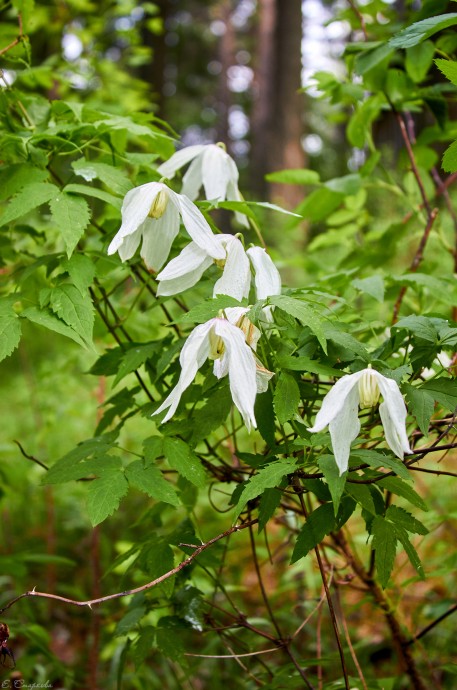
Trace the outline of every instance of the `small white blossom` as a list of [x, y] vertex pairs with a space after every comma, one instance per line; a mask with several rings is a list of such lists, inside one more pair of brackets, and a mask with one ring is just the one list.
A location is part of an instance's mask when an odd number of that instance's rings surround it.
[[[189, 167], [183, 178], [183, 183], [181, 192], [191, 199], [196, 199], [202, 186], [205, 191], [206, 199], [222, 201], [226, 200], [239, 201], [243, 200], [238, 188], [238, 182], [239, 174], [236, 164], [226, 151], [224, 145], [218, 144], [209, 144], [207, 145], [195, 145], [184, 148], [172, 155], [170, 159], [158, 167], [159, 174], [166, 178], [171, 179], [180, 168], [190, 163]], [[248, 223], [245, 215], [236, 212], [237, 221], [248, 228]]]
[[121, 210], [122, 224], [109, 246], [107, 254], [114, 254], [117, 250], [122, 261], [130, 259], [135, 253], [142, 239], [141, 255], [149, 269], [158, 271], [162, 266], [168, 257], [173, 241], [178, 233], [181, 218], [185, 228], [197, 247], [204, 248], [205, 252], [214, 259], [224, 259], [224, 253], [217, 242], [209, 225], [200, 211], [186, 196], [175, 193], [163, 183], [151, 182], [132, 189], [125, 196]]
[[[247, 254], [254, 270], [254, 278], [256, 297], [257, 300], [263, 300], [271, 296], [281, 294], [281, 278], [279, 272], [271, 258], [263, 248], [255, 246], [247, 249]], [[272, 312], [275, 307], [268, 306], [263, 309], [267, 321], [273, 321]]]
[[370, 367], [351, 375], [347, 375], [338, 380], [325, 397], [316, 418], [314, 426], [307, 431], [320, 433], [328, 424], [335, 459], [341, 474], [347, 470], [351, 444], [360, 431], [360, 423], [358, 417], [358, 407], [365, 408], [374, 406], [382, 394], [383, 400], [379, 409], [387, 443], [398, 458], [403, 459], [404, 455], [412, 452], [408, 439], [405, 425], [407, 410], [397, 383], [393, 379], [387, 378]]
[[223, 294], [231, 296], [239, 301], [248, 296], [250, 287], [250, 266], [248, 257], [240, 240], [232, 235], [221, 234], [214, 237], [223, 255], [223, 259], [215, 261], [209, 253], [192, 242], [174, 259], [163, 269], [157, 277], [159, 283], [157, 295], [171, 295], [179, 293], [195, 285], [201, 277], [203, 273], [211, 264], [216, 263], [223, 271], [222, 275], [214, 286], [213, 295]]
[[[157, 414], [168, 408], [168, 411], [163, 420], [164, 423], [171, 418], [177, 409], [182, 394], [191, 384], [200, 368], [208, 358], [214, 360], [213, 372], [218, 379], [228, 375], [231, 393], [233, 401], [243, 418], [248, 430], [256, 426], [254, 411], [255, 398], [258, 391], [256, 358], [251, 348], [246, 342], [245, 333], [239, 328], [226, 319], [218, 317], [196, 327], [191, 333], [186, 341], [180, 354], [181, 373], [177, 384], [154, 414]], [[265, 376], [261, 380], [261, 388], [263, 388]], [[231, 317], [236, 318], [233, 313]]]

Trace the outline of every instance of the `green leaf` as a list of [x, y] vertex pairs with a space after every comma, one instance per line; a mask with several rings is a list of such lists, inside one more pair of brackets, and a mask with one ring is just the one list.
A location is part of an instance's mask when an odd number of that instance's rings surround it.
[[109, 193], [95, 187], [73, 183], [66, 185], [63, 191], [66, 192], [80, 194], [99, 199], [113, 206], [117, 209], [120, 210], [122, 206], [122, 199], [116, 197]]
[[118, 471], [109, 471], [103, 474], [97, 479], [90, 483], [87, 499], [87, 507], [90, 520], [94, 527], [102, 522], [118, 508], [120, 501], [128, 491], [128, 483], [123, 473]]
[[428, 317], [412, 315], [401, 319], [392, 326], [392, 328], [403, 328], [414, 333], [417, 336], [425, 340], [435, 343], [437, 343], [438, 337], [438, 333], [434, 324]]
[[68, 258], [71, 256], [75, 248], [82, 236], [90, 220], [90, 210], [87, 202], [79, 197], [73, 196], [64, 192], [62, 192], [50, 201], [50, 207], [53, 222], [57, 225], [62, 234], [65, 245]]
[[300, 300], [284, 295], [276, 295], [269, 298], [269, 303], [278, 307], [278, 308], [296, 318], [302, 323], [310, 328], [313, 333], [315, 334], [325, 353], [327, 353], [326, 339], [324, 334], [323, 323], [323, 319], [310, 307]]
[[415, 387], [409, 384], [404, 384], [402, 387], [404, 393], [405, 393], [408, 404], [408, 410], [416, 419], [420, 429], [425, 436], [427, 437], [430, 420], [434, 410], [434, 397], [421, 388]]
[[296, 466], [296, 460], [290, 457], [289, 459], [277, 460], [267, 465], [261, 469], [250, 479], [241, 492], [234, 516], [235, 521], [243, 510], [248, 502], [262, 494], [265, 489], [269, 489], [278, 486], [283, 478], [294, 471]]
[[194, 410], [193, 417], [192, 445], [203, 439], [207, 438], [209, 434], [216, 430], [225, 422], [233, 404], [229, 386], [223, 385], [211, 393], [202, 408]]
[[0, 218], [0, 227], [27, 214], [34, 209], [51, 200], [59, 195], [59, 189], [53, 184], [42, 182], [38, 182], [27, 185], [12, 198], [7, 207]]
[[457, 406], [457, 383], [456, 379], [440, 377], [428, 381], [420, 386], [417, 390], [424, 391], [431, 395], [434, 399], [451, 412], [454, 412]]
[[[153, 581], [173, 569], [174, 565], [174, 559], [173, 552], [169, 544], [159, 537], [153, 536], [144, 546], [136, 563], [148, 576]], [[171, 576], [155, 586], [156, 594], [159, 587], [166, 596], [171, 596], [174, 588], [174, 577]]]
[[428, 511], [428, 507], [424, 501], [411, 486], [403, 482], [400, 478], [394, 477], [386, 477], [377, 483], [379, 486], [394, 494], [402, 497], [409, 501], [413, 505], [425, 511]]
[[46, 309], [39, 310], [37, 307], [32, 307], [22, 311], [20, 316], [29, 320], [30, 321], [69, 338], [70, 338], [83, 347], [87, 347], [86, 343], [73, 328], [65, 324], [66, 323], [53, 314], [50, 310]]
[[271, 518], [280, 504], [282, 496], [282, 491], [277, 488], [270, 488], [264, 490], [259, 503], [258, 520], [259, 518], [259, 533], [263, 530], [267, 523]]
[[406, 54], [405, 65], [407, 73], [412, 80], [416, 83], [423, 81], [426, 77], [429, 70], [432, 64], [433, 58], [435, 51], [435, 44], [431, 41], [426, 41], [419, 45], [416, 45], [406, 49]]
[[162, 473], [158, 468], [151, 465], [145, 468], [142, 460], [135, 460], [128, 465], [125, 472], [129, 484], [142, 491], [155, 500], [165, 502], [175, 506], [181, 505], [178, 496], [173, 486], [164, 477]]
[[449, 13], [427, 18], [415, 23], [401, 31], [389, 40], [389, 44], [396, 48], [408, 48], [417, 45], [437, 32], [454, 25], [457, 24], [457, 13]]
[[380, 43], [382, 44], [377, 44], [367, 50], [356, 56], [354, 67], [358, 75], [363, 75], [391, 56], [394, 50], [388, 43]]
[[434, 61], [437, 66], [444, 75], [457, 87], [457, 61], [442, 59], [439, 58]]
[[175, 470], [186, 479], [199, 488], [204, 488], [207, 482], [206, 478], [206, 474], [200, 460], [185, 442], [180, 439], [174, 438], [165, 438], [163, 442], [163, 452], [171, 468]]
[[345, 348], [358, 355], [366, 361], [369, 361], [369, 357], [368, 352], [365, 346], [350, 334], [344, 331], [339, 328], [335, 328], [334, 325], [324, 323], [324, 329], [325, 337], [329, 340], [333, 341], [338, 346]]
[[442, 167], [445, 172], [453, 173], [457, 171], [457, 140], [448, 147], [444, 153], [442, 161]]
[[99, 179], [109, 188], [117, 194], [124, 196], [133, 186], [125, 173], [120, 169], [105, 163], [89, 161], [83, 158], [72, 163], [72, 167], [76, 174], [82, 177], [90, 183], [93, 179]]
[[297, 381], [292, 375], [281, 372], [278, 378], [274, 393], [274, 406], [277, 417], [280, 423], [283, 424], [294, 417], [297, 412], [300, 399], [300, 393]]
[[[53, 464], [43, 478], [42, 483], [47, 484], [62, 483], [89, 475], [86, 465], [82, 473], [75, 469], [80, 462], [92, 456], [95, 458], [101, 458], [108, 468], [113, 468], [112, 460], [116, 462], [116, 467], [119, 467], [119, 459], [106, 454], [115, 446], [111, 435], [104, 435], [83, 441]], [[102, 471], [102, 468], [98, 467], [98, 471]]]
[[375, 563], [381, 586], [385, 588], [388, 582], [393, 568], [396, 551], [397, 538], [394, 530], [389, 522], [384, 518], [380, 516], [376, 516], [372, 523], [373, 544], [372, 545], [375, 552]]
[[3, 166], [0, 170], [0, 199], [8, 199], [19, 191], [25, 186], [34, 183], [43, 183], [49, 178], [49, 171], [31, 166], [29, 162], [20, 164]]
[[266, 174], [265, 179], [269, 182], [274, 183], [293, 184], [306, 185], [319, 183], [320, 179], [319, 175], [316, 171], [308, 169], [288, 169]]
[[161, 343], [154, 342], [147, 344], [133, 344], [129, 343], [128, 348], [122, 358], [117, 375], [113, 383], [113, 386], [117, 385], [126, 375], [136, 370], [149, 359], [150, 359], [160, 351]]
[[19, 318], [14, 310], [13, 306], [15, 298], [10, 298], [2, 299], [0, 303], [0, 362], [11, 354], [18, 346], [21, 336], [21, 323]]
[[353, 173], [326, 181], [324, 184], [325, 187], [333, 192], [349, 196], [355, 195], [360, 189], [361, 185], [361, 179], [360, 175]]
[[407, 511], [400, 507], [392, 505], [387, 508], [385, 517], [396, 525], [400, 526], [409, 532], [422, 535], [428, 534], [428, 530], [420, 521], [415, 518]]
[[126, 634], [131, 630], [135, 628], [146, 613], [146, 607], [140, 606], [129, 610], [121, 619], [117, 624], [114, 635], [118, 636], [122, 636]]
[[398, 476], [407, 481], [411, 481], [411, 476], [407, 468], [402, 461], [390, 455], [366, 449], [361, 449], [351, 453], [352, 458], [360, 459], [360, 461], [376, 469], [383, 467], [395, 472]]
[[346, 483], [347, 476], [347, 472], [344, 472], [341, 476], [333, 455], [326, 454], [319, 457], [318, 462], [319, 468], [323, 474], [329, 488], [333, 504], [335, 517], [336, 517], [339, 509], [341, 498], [343, 494]]
[[410, 542], [408, 534], [401, 526], [396, 524], [394, 527], [395, 533], [398, 539], [401, 543], [404, 548], [407, 555], [411, 563], [418, 573], [422, 579], [425, 575], [424, 570], [418, 554], [411, 542]]
[[273, 398], [270, 388], [264, 393], [257, 395], [254, 408], [255, 416], [257, 422], [258, 430], [265, 442], [271, 447], [275, 445], [275, 416], [273, 406]]
[[305, 356], [279, 355], [277, 361], [280, 368], [295, 371], [308, 372], [324, 376], [337, 377], [345, 375], [345, 372], [320, 363], [318, 360], [313, 360]]
[[68, 283], [64, 283], [52, 289], [50, 299], [51, 308], [68, 326], [72, 327], [85, 342], [92, 345], [92, 337], [94, 322], [94, 312], [92, 302], [88, 293], [83, 294], [73, 285]]
[[385, 288], [384, 283], [384, 279], [379, 275], [374, 275], [364, 279], [356, 279], [350, 282], [354, 287], [362, 292], [367, 294], [371, 296], [379, 302], [383, 303], [384, 297], [384, 292]]
[[361, 507], [371, 515], [375, 515], [377, 511], [370, 489], [369, 485], [350, 483], [348, 482], [346, 485], [346, 490], [348, 494], [352, 496]]
[[333, 505], [331, 502], [320, 506], [311, 513], [309, 515], [297, 538], [291, 560], [291, 564], [304, 557], [323, 540], [325, 536], [335, 529], [336, 523]]
[[242, 304], [232, 297], [225, 295], [218, 295], [217, 297], [210, 299], [204, 301], [192, 308], [185, 314], [179, 318], [180, 322], [204, 323], [209, 320], [218, 316], [220, 310], [222, 310], [226, 308], [242, 306]]
[[78, 289], [82, 295], [85, 295], [87, 290], [92, 284], [96, 273], [96, 269], [94, 264], [89, 257], [81, 253], [76, 253], [69, 259], [68, 259], [62, 263], [62, 267], [70, 276], [73, 283]]

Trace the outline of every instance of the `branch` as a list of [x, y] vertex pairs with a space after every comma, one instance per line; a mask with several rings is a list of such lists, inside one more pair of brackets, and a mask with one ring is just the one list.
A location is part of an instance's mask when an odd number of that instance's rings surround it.
[[416, 641], [420, 639], [427, 633], [446, 618], [457, 610], [457, 602], [446, 612], [440, 616], [427, 626], [421, 631], [412, 638], [407, 644], [410, 645], [414, 644]]
[[95, 604], [99, 604], [114, 599], [138, 593], [150, 589], [178, 573], [193, 562], [192, 561], [208, 548], [218, 541], [234, 533], [250, 527], [259, 521], [255, 519], [239, 525], [236, 525], [206, 542], [196, 547], [194, 552], [177, 566], [154, 580], [136, 588], [115, 593], [94, 599], [84, 601], [74, 600], [58, 595], [36, 591], [35, 587], [30, 591], [25, 592], [7, 603], [4, 607], [0, 609], [0, 614], [2, 614], [20, 600], [29, 597], [37, 597], [56, 600], [68, 604], [80, 607], [88, 606], [90, 608]]

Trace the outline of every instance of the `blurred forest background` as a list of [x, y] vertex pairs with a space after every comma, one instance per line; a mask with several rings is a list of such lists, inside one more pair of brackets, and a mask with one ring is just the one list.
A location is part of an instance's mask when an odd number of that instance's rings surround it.
[[[357, 3], [347, 0], [57, 0], [50, 2], [3, 2], [0, 17], [0, 47], [2, 90], [19, 83], [23, 92], [42, 93], [43, 103], [22, 101], [37, 120], [47, 99], [79, 104], [160, 127], [185, 145], [223, 141], [240, 169], [240, 187], [245, 197], [279, 204], [304, 216], [294, 221], [278, 214], [264, 215], [264, 235], [287, 285], [341, 270], [352, 271], [356, 261], [350, 240], [368, 224], [362, 191], [353, 189], [353, 207], [342, 208], [348, 220], [341, 247], [322, 240], [322, 229], [334, 232], [342, 222], [325, 223], [329, 212], [342, 204], [337, 190], [309, 201], [314, 191], [270, 174], [285, 169], [315, 170], [324, 180], [355, 174], [372, 159], [370, 145], [356, 144], [345, 132], [359, 84], [347, 78], [346, 59], [353, 45], [367, 37], [375, 46], [414, 21], [454, 9], [453, 4], [438, 0], [419, 2], [368, 0]], [[26, 322], [21, 347], [1, 365], [2, 394], [0, 404], [3, 431], [0, 449], [0, 580], [3, 602], [31, 588], [85, 598], [122, 590], [129, 561], [128, 553], [146, 509], [143, 494], [131, 492], [116, 515], [92, 530], [86, 511], [84, 483], [41, 486], [42, 469], [95, 431], [103, 413], [100, 406], [113, 394], [104, 376], [88, 375], [96, 359], [63, 337], [50, 338], [45, 332]], [[172, 628], [164, 632], [153, 655], [128, 639], [134, 622], [127, 602], [118, 599], [92, 611], [27, 598], [9, 612], [10, 643], [21, 663], [17, 677], [59, 688], [163, 688], [188, 690], [257, 687], [242, 661], [183, 659]], [[403, 602], [408, 625], [435, 619], [455, 604], [455, 556], [449, 552], [456, 539], [455, 505], [424, 476], [422, 489], [442, 521], [434, 543], [429, 542], [422, 555], [434, 574], [416, 586], [410, 600], [407, 585], [395, 596]], [[371, 617], [370, 604], [353, 597], [359, 657], [386, 677], [385, 690], [396, 688], [394, 651], [387, 641], [381, 618]], [[247, 542], [240, 541], [225, 580], [233, 597], [243, 591], [243, 605], [260, 627], [263, 613]], [[194, 580], [180, 606], [189, 613], [195, 603], [195, 625], [184, 642], [194, 653], [229, 654], [233, 640], [224, 648], [200, 632], [203, 615], [193, 586], [206, 579], [213, 564], [210, 556], [192, 571]], [[266, 586], [283, 600], [307, 611], [304, 601], [295, 600], [295, 583], [304, 570], [316, 604], [321, 594], [319, 577], [308, 562], [288, 569], [285, 575], [266, 565]], [[404, 148], [393, 114], [376, 112], [373, 139], [390, 164], [393, 176], [406, 172]], [[455, 623], [450, 616], [427, 639], [440, 663], [442, 687], [451, 688], [455, 673]], [[368, 264], [375, 268], [389, 261], [393, 267], [409, 256], [407, 243], [396, 252], [395, 229], [382, 247], [367, 250]], [[150, 433], [149, 420], [137, 416], [122, 430], [122, 444], [128, 450]], [[199, 510], [208, 538], [226, 529], [226, 515], [218, 526], [211, 495]], [[34, 8], [22, 32], [31, 39], [7, 50], [18, 38], [18, 7]], [[156, 571], [145, 560], [132, 580], [135, 586], [153, 578]], [[453, 270], [451, 253], [440, 263], [432, 251], [428, 265], [432, 271]], [[433, 121], [432, 111], [417, 109], [416, 126], [419, 132]], [[278, 677], [268, 688], [301, 688], [297, 680]], [[283, 549], [273, 530], [272, 544], [259, 547], [265, 564], [270, 550]], [[134, 335], [147, 341], [149, 322], [139, 317]], [[390, 208], [378, 201], [371, 210], [380, 221]], [[0, 178], [0, 198], [8, 198], [8, 177]], [[160, 516], [150, 509], [149, 525], [160, 527]], [[141, 154], [153, 166], [159, 155], [143, 150]], [[450, 139], [437, 144], [434, 165]], [[414, 575], [403, 561], [403, 583]], [[219, 211], [219, 228], [229, 222], [224, 211]], [[32, 66], [24, 70], [24, 49], [29, 54]], [[11, 675], [0, 669], [0, 682]], [[448, 104], [451, 114], [456, 105], [450, 97]], [[401, 203], [392, 198], [392, 210]], [[435, 69], [434, 79], [444, 81]]]

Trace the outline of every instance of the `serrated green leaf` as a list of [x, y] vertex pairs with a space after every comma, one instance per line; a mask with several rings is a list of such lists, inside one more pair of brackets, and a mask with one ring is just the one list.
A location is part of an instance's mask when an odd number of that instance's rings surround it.
[[352, 483], [347, 482], [346, 487], [346, 492], [355, 499], [358, 504], [366, 511], [372, 515], [376, 515], [376, 507], [370, 489], [368, 485]]
[[103, 474], [97, 479], [91, 482], [89, 487], [87, 499], [87, 506], [89, 518], [94, 527], [102, 522], [108, 517], [113, 514], [118, 507], [121, 499], [125, 496], [128, 490], [128, 484], [124, 474], [120, 471], [110, 471]]
[[21, 336], [21, 323], [19, 318], [13, 308], [14, 297], [13, 299], [2, 300], [0, 315], [0, 362], [11, 354], [18, 346]]
[[[174, 565], [174, 557], [172, 549], [166, 541], [159, 537], [153, 536], [147, 542], [144, 546], [136, 563], [148, 576], [152, 581], [173, 569]], [[174, 588], [174, 577], [169, 577], [156, 586], [156, 593], [159, 588], [165, 596], [171, 596]]]
[[269, 182], [274, 183], [306, 185], [319, 183], [320, 177], [316, 171], [308, 169], [286, 169], [267, 174], [264, 178]]
[[418, 388], [409, 384], [404, 384], [402, 388], [406, 396], [409, 411], [416, 419], [420, 429], [425, 436], [427, 437], [430, 420], [434, 410], [434, 405], [435, 405], [433, 396], [420, 388]]
[[435, 51], [435, 44], [431, 41], [425, 41], [419, 45], [416, 45], [406, 49], [406, 54], [405, 65], [408, 76], [416, 83], [418, 83], [424, 80], [432, 64], [433, 58]]
[[105, 435], [86, 440], [81, 443], [54, 463], [43, 477], [42, 484], [48, 484], [61, 483], [86, 476], [91, 473], [87, 471], [87, 465], [81, 474], [76, 467], [81, 461], [91, 457], [100, 458], [107, 463], [107, 467], [112, 468], [114, 460], [117, 468], [119, 465], [119, 459], [107, 454], [115, 445], [110, 435]]
[[442, 73], [457, 87], [457, 62], [453, 60], [449, 60], [440, 58], [433, 60]]
[[25, 186], [11, 199], [7, 207], [0, 218], [0, 227], [25, 215], [34, 209], [51, 200], [59, 195], [59, 188], [52, 184], [43, 182], [36, 182]]
[[385, 288], [384, 283], [384, 279], [379, 275], [374, 275], [364, 279], [356, 279], [351, 282], [354, 287], [362, 292], [367, 294], [371, 296], [379, 302], [383, 302], [384, 298], [384, 292]]
[[356, 458], [372, 467], [376, 469], [383, 467], [393, 471], [401, 478], [407, 481], [411, 481], [411, 476], [407, 468], [402, 461], [390, 455], [386, 455], [383, 453], [366, 449], [360, 449], [351, 453], [351, 457]]
[[310, 328], [313, 333], [315, 334], [325, 353], [327, 353], [326, 339], [324, 333], [323, 324], [323, 320], [316, 311], [302, 301], [285, 295], [277, 295], [269, 297], [269, 302], [297, 319], [302, 323]]
[[378, 515], [374, 519], [371, 526], [373, 538], [372, 546], [375, 552], [375, 564], [381, 586], [385, 588], [388, 582], [393, 568], [396, 552], [397, 536], [391, 524], [382, 517]]
[[418, 520], [412, 516], [409, 512], [402, 508], [395, 505], [390, 505], [387, 510], [385, 517], [396, 525], [400, 526], [409, 532], [422, 535], [428, 534], [428, 529]]
[[49, 309], [44, 309], [40, 310], [34, 306], [21, 312], [20, 316], [27, 319], [32, 322], [58, 333], [71, 339], [83, 347], [87, 347], [87, 343], [82, 339], [76, 331], [55, 315]]
[[261, 469], [250, 479], [241, 492], [235, 512], [234, 520], [236, 520], [243, 510], [248, 502], [262, 494], [264, 490], [278, 486], [283, 478], [294, 471], [296, 466], [296, 460], [290, 457], [289, 459], [279, 460], [273, 462]]
[[262, 437], [270, 447], [275, 446], [275, 417], [273, 405], [273, 398], [270, 388], [264, 393], [257, 395], [254, 408], [255, 415], [258, 430]]
[[457, 13], [449, 13], [427, 18], [415, 23], [396, 34], [388, 43], [395, 48], [408, 48], [417, 45], [437, 32], [454, 25], [457, 24]]
[[86, 342], [92, 345], [92, 338], [94, 322], [94, 311], [92, 302], [88, 293], [82, 294], [74, 285], [65, 283], [52, 289], [50, 297], [50, 302], [52, 310]]
[[349, 333], [326, 323], [325, 322], [324, 328], [325, 337], [329, 340], [331, 340], [336, 344], [351, 351], [352, 352], [359, 355], [363, 359], [368, 362], [369, 358], [368, 352], [365, 346]]
[[445, 150], [442, 160], [442, 167], [445, 172], [453, 173], [457, 171], [457, 141], [455, 141]]
[[64, 188], [64, 192], [80, 194], [101, 200], [113, 206], [117, 209], [120, 210], [122, 206], [122, 199], [102, 190], [92, 186], [85, 185], [74, 183], [68, 185]]
[[121, 619], [117, 624], [115, 631], [115, 636], [122, 636], [126, 634], [131, 630], [135, 628], [139, 622], [144, 616], [146, 613], [146, 607], [140, 606], [129, 610]]
[[399, 478], [395, 477], [386, 477], [378, 482], [378, 486], [387, 490], [394, 494], [402, 497], [409, 501], [413, 505], [425, 511], [428, 511], [428, 507], [424, 501], [414, 489]]
[[453, 412], [457, 406], [457, 382], [455, 378], [449, 378], [439, 377], [426, 382], [419, 387], [418, 390], [424, 391], [433, 397], [434, 399], [451, 412]]
[[338, 512], [342, 495], [346, 484], [347, 472], [344, 472], [341, 476], [333, 455], [321, 455], [318, 460], [318, 464], [319, 468], [323, 474], [329, 488], [332, 499], [334, 510], [334, 515], [336, 516]]
[[279, 355], [277, 361], [280, 368], [295, 371], [308, 372], [324, 376], [339, 377], [345, 375], [345, 372], [320, 363], [318, 360], [313, 360], [308, 357], [303, 356]]
[[86, 228], [90, 220], [91, 213], [87, 202], [79, 197], [62, 192], [50, 200], [50, 205], [52, 220], [58, 227], [62, 234], [65, 245], [68, 258], [71, 256], [76, 246], [83, 235]]
[[259, 518], [259, 532], [261, 532], [274, 514], [281, 501], [282, 495], [282, 491], [277, 488], [270, 488], [264, 490], [259, 503], [258, 520]]
[[311, 513], [309, 515], [298, 536], [291, 559], [291, 564], [304, 557], [322, 541], [326, 535], [335, 529], [336, 522], [332, 503], [327, 503], [320, 506]]
[[273, 403], [277, 418], [281, 424], [283, 424], [294, 417], [298, 410], [298, 406], [300, 401], [300, 392], [297, 382], [294, 377], [287, 373], [281, 372], [278, 378], [274, 393]]
[[0, 199], [8, 199], [19, 191], [25, 186], [35, 183], [43, 183], [49, 178], [49, 172], [32, 166], [28, 163], [20, 163], [22, 164], [10, 165], [0, 168]]
[[121, 196], [124, 196], [133, 186], [125, 173], [120, 169], [106, 163], [91, 161], [82, 158], [72, 163], [72, 167], [76, 174], [82, 177], [90, 183], [93, 179], [99, 179], [109, 188]]
[[436, 328], [432, 321], [428, 318], [423, 316], [410, 315], [412, 316], [405, 317], [401, 319], [392, 326], [392, 328], [404, 328], [419, 337], [430, 342], [436, 343], [438, 339], [438, 333]]
[[96, 273], [96, 269], [95, 265], [89, 257], [80, 253], [74, 253], [71, 258], [63, 262], [62, 267], [70, 276], [74, 285], [76, 286], [82, 295], [86, 294], [88, 289], [92, 284]]
[[193, 423], [192, 444], [196, 444], [199, 441], [207, 438], [210, 433], [217, 429], [225, 422], [233, 404], [229, 386], [224, 384], [221, 388], [217, 388], [208, 398], [203, 407], [195, 410], [193, 416]]
[[399, 525], [394, 525], [395, 533], [398, 539], [401, 543], [411, 563], [418, 573], [421, 578], [425, 578], [425, 575], [422, 564], [416, 550], [412, 544], [409, 539], [408, 533]]
[[206, 474], [200, 460], [185, 442], [180, 439], [167, 437], [163, 440], [163, 452], [171, 468], [175, 470], [186, 479], [199, 488], [204, 488], [207, 482], [206, 478]]
[[153, 436], [146, 438], [143, 442], [143, 451], [144, 457], [147, 463], [154, 463], [157, 458], [163, 455], [163, 438], [160, 436]]
[[152, 651], [155, 639], [155, 629], [151, 626], [142, 626], [132, 652], [135, 665], [137, 669]]
[[151, 465], [144, 467], [142, 460], [136, 460], [128, 465], [125, 472], [129, 484], [142, 491], [155, 500], [165, 502], [175, 506], [179, 506], [180, 502], [175, 489], [164, 477], [162, 473], [158, 468]]
[[112, 385], [115, 386], [128, 374], [136, 370], [149, 359], [156, 355], [161, 348], [161, 343], [153, 342], [155, 343], [143, 344], [129, 344], [129, 346], [122, 358], [118, 372]]

